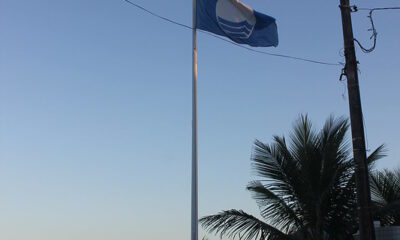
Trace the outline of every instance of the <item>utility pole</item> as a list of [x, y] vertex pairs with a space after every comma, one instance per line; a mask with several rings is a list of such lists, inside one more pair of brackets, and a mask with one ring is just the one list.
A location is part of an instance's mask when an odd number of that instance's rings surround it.
[[351, 125], [353, 151], [353, 155], [355, 164], [355, 175], [357, 194], [359, 225], [360, 240], [375, 240], [375, 234], [372, 215], [371, 212], [371, 198], [369, 182], [369, 176], [364, 135], [363, 119], [359, 87], [357, 62], [356, 58], [352, 25], [351, 16], [351, 8], [349, 0], [340, 0], [340, 5], [342, 21], [344, 44], [345, 56], [346, 62], [344, 72], [347, 78], [347, 82], [349, 102], [350, 117]]

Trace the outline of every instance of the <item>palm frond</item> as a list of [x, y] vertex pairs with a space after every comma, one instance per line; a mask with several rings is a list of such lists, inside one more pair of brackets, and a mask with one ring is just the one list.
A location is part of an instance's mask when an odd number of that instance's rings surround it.
[[296, 177], [296, 167], [295, 163], [288, 158], [284, 158], [282, 154], [281, 154], [277, 145], [269, 145], [265, 144], [258, 140], [256, 140], [254, 144], [255, 146], [253, 152], [252, 159], [252, 165], [253, 169], [258, 176], [262, 177], [270, 183], [270, 188], [273, 190], [280, 191], [286, 194], [294, 194], [294, 190], [292, 187], [297, 180]]
[[253, 216], [246, 213], [240, 210], [227, 210], [214, 215], [207, 216], [200, 219], [199, 221], [203, 228], [210, 233], [218, 234], [221, 238], [224, 236], [234, 239], [246, 240], [250, 240], [259, 239], [263, 235], [265, 239], [272, 240], [290, 240], [291, 238], [289, 235], [285, 234], [279, 230], [267, 224]]
[[375, 218], [379, 219], [381, 223], [385, 225], [400, 224], [400, 173], [397, 171], [392, 172], [388, 170], [374, 172], [370, 177], [372, 199], [375, 206], [374, 212]]
[[257, 202], [261, 209], [261, 215], [274, 225], [276, 227], [287, 233], [291, 233], [295, 232], [299, 229], [304, 228], [302, 221], [300, 218], [301, 214], [294, 211], [300, 207], [296, 206], [296, 201], [294, 201], [288, 196], [284, 199], [280, 197], [273, 192], [268, 189], [259, 181], [253, 181], [248, 184], [247, 189], [252, 192], [253, 197]]
[[300, 165], [308, 163], [307, 159], [311, 153], [312, 149], [319, 144], [319, 137], [315, 130], [313, 129], [312, 124], [307, 115], [301, 115], [298, 121], [294, 122], [293, 131], [290, 135], [291, 144], [290, 150], [293, 156]]
[[336, 119], [331, 115], [326, 122], [320, 133], [321, 145], [320, 144], [321, 159], [322, 163], [321, 170], [320, 188], [322, 189], [321, 194], [321, 202], [323, 200], [335, 191], [346, 186], [352, 174], [352, 166], [350, 158], [349, 144], [346, 140], [346, 135], [349, 125], [347, 119], [343, 118], [338, 118]]
[[382, 144], [371, 153], [367, 158], [367, 162], [369, 166], [370, 170], [371, 169], [376, 161], [382, 158], [387, 156], [387, 152], [386, 145], [384, 144]]
[[[374, 163], [378, 160], [386, 156], [386, 151], [387, 153], [386, 146], [383, 144], [377, 148], [368, 156], [367, 157], [367, 162], [369, 170], [370, 172], [373, 167]], [[348, 184], [350, 185], [355, 184], [355, 170], [354, 172], [353, 170], [351, 179], [350, 179]], [[351, 164], [353, 165], [353, 169], [355, 164], [354, 162], [354, 159], [351, 159]], [[372, 183], [371, 186], [371, 191], [374, 191], [374, 189], [372, 189], [373, 185]], [[371, 181], [369, 182], [371, 183]]]

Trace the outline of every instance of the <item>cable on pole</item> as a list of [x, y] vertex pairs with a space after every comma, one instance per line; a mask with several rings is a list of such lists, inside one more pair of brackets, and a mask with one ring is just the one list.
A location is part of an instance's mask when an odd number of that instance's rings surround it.
[[355, 38], [354, 39], [354, 40], [358, 45], [364, 53], [368, 53], [372, 52], [376, 48], [377, 38], [377, 34], [378, 34], [376, 30], [373, 18], [373, 13], [374, 11], [391, 10], [400, 10], [400, 7], [391, 7], [371, 8], [359, 8], [355, 5], [351, 6], [349, 6], [352, 12], [356, 12], [359, 10], [369, 11], [369, 15], [367, 16], [370, 20], [371, 26], [371, 28], [367, 30], [372, 32], [370, 39], [373, 39], [373, 43], [372, 47], [368, 48], [365, 48], [360, 42], [360, 41]]
[[355, 37], [354, 40], [357, 43], [364, 53], [368, 53], [373, 52], [376, 46], [377, 38], [377, 34], [378, 34], [375, 27], [372, 15], [374, 10], [370, 10], [369, 13], [368, 18], [370, 19], [371, 27], [368, 31], [372, 31], [372, 35], [371, 35], [370, 39], [373, 39], [373, 46], [370, 48], [365, 48]]

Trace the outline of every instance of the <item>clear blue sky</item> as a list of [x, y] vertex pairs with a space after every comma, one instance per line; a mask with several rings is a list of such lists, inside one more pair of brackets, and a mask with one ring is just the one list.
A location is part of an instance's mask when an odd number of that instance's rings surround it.
[[[152, 17], [119, 0], [41, 0], [31, 1], [0, 0], [0, 239], [9, 240], [188, 240], [190, 235], [191, 85], [191, 32]], [[257, 215], [257, 206], [244, 187], [252, 178], [249, 160], [253, 141], [257, 138], [269, 143], [273, 134], [287, 134], [298, 115], [307, 112], [319, 128], [330, 114], [348, 116], [347, 98], [342, 98], [346, 86], [339, 81], [340, 67], [324, 66], [255, 54], [204, 34], [199, 34], [199, 216], [231, 208], [242, 209]], [[379, 33], [376, 51], [367, 55], [357, 51], [360, 64], [360, 81], [369, 148], [374, 148], [383, 143], [387, 143], [389, 156], [377, 164], [377, 168], [394, 168], [400, 165], [399, 117], [400, 31], [400, 11], [375, 13], [375, 23]], [[261, 1], [247, 0], [248, 5], [277, 19], [280, 38], [280, 47], [263, 50], [333, 62], [344, 61], [340, 54], [342, 46], [341, 23], [338, 1]], [[153, 1], [136, 0], [143, 6], [183, 23], [191, 24], [191, 0]], [[370, 46], [367, 12], [353, 14], [355, 36]], [[356, 1], [358, 7], [389, 6], [400, 5], [396, 0]]]

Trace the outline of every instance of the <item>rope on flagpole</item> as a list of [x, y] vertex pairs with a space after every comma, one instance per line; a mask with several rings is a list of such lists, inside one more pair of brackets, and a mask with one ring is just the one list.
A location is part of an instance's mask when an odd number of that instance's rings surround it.
[[[337, 63], [333, 63], [320, 61], [307, 58], [300, 57], [287, 55], [283, 54], [277, 54], [263, 51], [254, 49], [234, 42], [214, 34], [198, 29], [200, 32], [205, 33], [211, 36], [216, 38], [247, 50], [253, 52], [265, 55], [290, 59], [294, 60], [307, 62], [316, 64], [332, 66], [340, 66], [343, 64]], [[176, 25], [190, 30], [193, 30], [193, 28], [189, 26], [170, 19], [162, 16], [139, 5], [129, 0], [124, 0], [124, 1], [141, 10], [153, 16], [165, 21]]]

